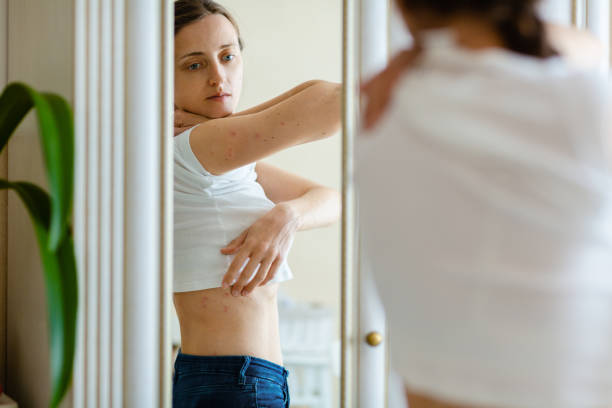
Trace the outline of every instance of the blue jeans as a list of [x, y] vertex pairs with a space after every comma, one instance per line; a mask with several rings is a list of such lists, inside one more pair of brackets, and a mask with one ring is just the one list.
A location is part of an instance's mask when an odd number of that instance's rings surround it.
[[202, 356], [183, 354], [180, 350], [175, 362], [175, 370], [173, 380], [173, 408], [198, 408], [203, 407], [218, 408], [288, 408], [290, 403], [287, 381], [288, 371], [283, 367], [263, 359], [247, 356]]

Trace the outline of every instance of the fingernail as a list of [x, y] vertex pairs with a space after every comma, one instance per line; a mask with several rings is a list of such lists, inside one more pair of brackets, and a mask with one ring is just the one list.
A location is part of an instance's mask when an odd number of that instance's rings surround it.
[[223, 282], [222, 284], [222, 288], [226, 289], [229, 288], [230, 285], [226, 282]]
[[237, 289], [233, 289], [235, 290], [232, 290], [232, 295], [236, 297], [239, 296], [240, 293], [239, 292]]

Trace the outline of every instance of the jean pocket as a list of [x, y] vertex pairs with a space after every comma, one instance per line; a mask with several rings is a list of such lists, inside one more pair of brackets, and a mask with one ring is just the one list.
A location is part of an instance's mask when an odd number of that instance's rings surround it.
[[257, 382], [256, 397], [257, 395], [257, 408], [286, 408], [287, 395], [283, 386], [275, 382], [261, 378], [259, 378]]
[[287, 384], [285, 384], [284, 388], [285, 402], [285, 406], [286, 408], [290, 407], [290, 398], [289, 389]]

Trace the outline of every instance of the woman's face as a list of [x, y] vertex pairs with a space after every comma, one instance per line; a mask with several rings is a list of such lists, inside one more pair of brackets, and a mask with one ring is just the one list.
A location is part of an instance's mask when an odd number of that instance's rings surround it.
[[174, 103], [177, 108], [213, 119], [228, 116], [235, 111], [240, 95], [242, 86], [243, 64], [237, 34], [231, 22], [221, 14], [212, 14], [182, 28], [175, 36], [175, 90]]

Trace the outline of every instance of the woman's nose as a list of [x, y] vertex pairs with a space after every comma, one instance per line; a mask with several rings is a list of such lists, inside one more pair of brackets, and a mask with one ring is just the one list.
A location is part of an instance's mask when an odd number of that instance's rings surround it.
[[222, 76], [221, 67], [220, 67], [216, 64], [211, 64], [209, 72], [208, 84], [211, 86], [218, 86], [222, 81]]

